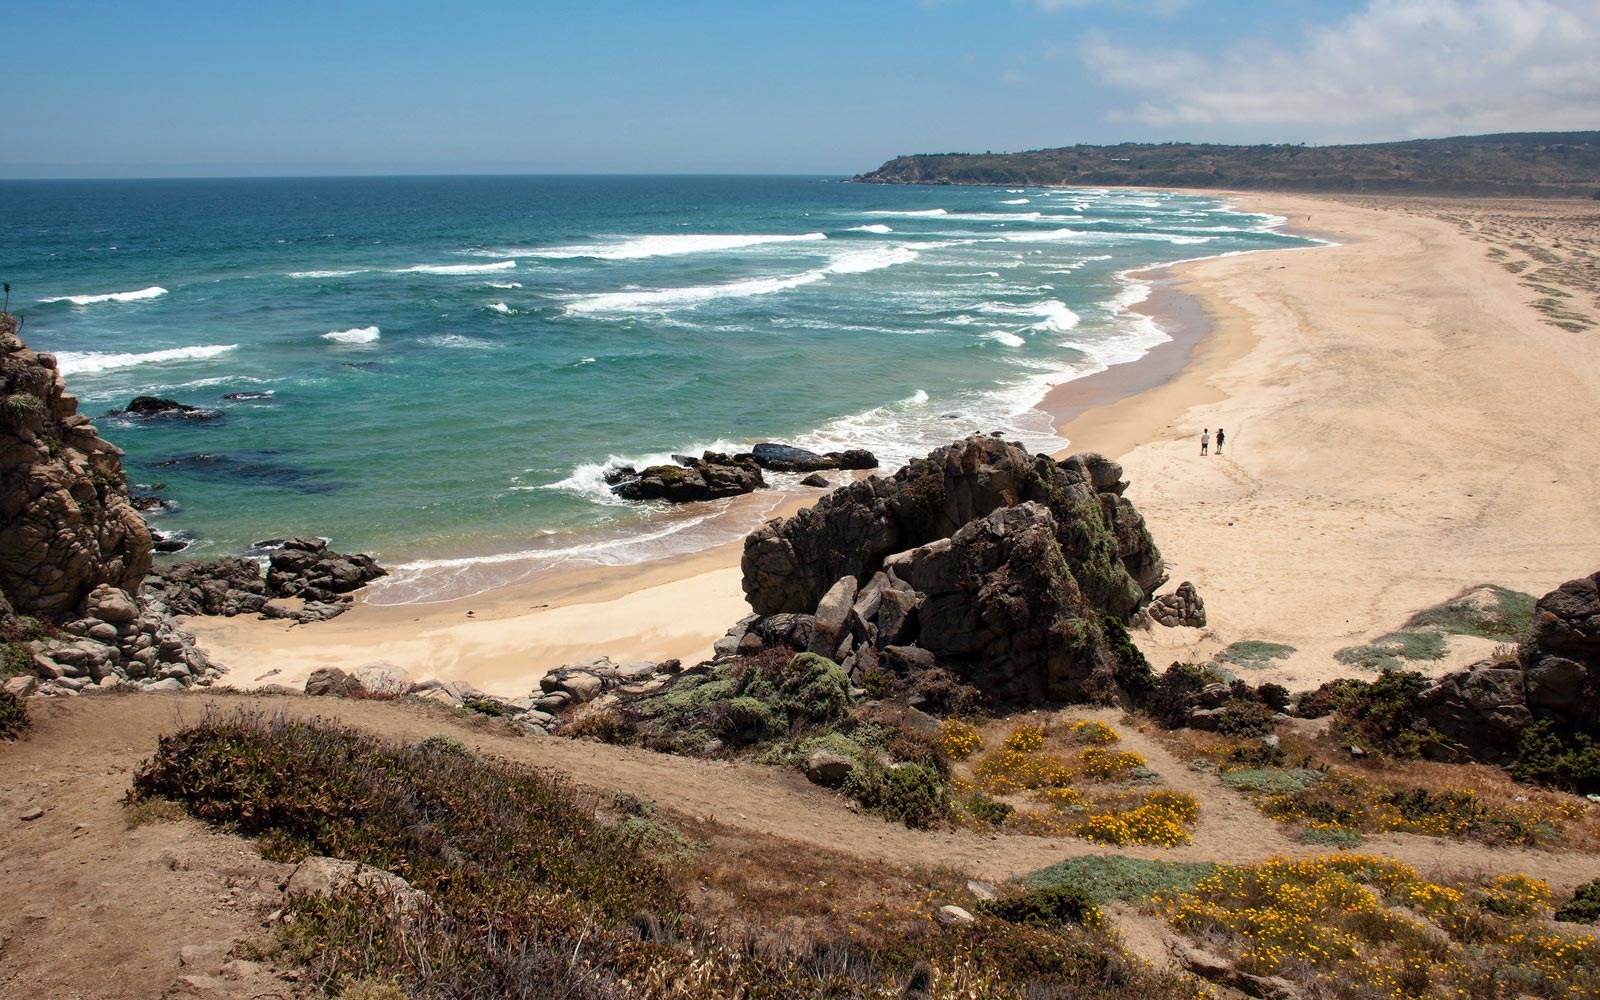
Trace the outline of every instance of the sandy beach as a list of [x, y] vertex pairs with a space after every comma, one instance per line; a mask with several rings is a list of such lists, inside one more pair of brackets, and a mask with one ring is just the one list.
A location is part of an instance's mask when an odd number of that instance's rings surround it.
[[[1095, 450], [1119, 459], [1172, 573], [1170, 585], [1192, 580], [1206, 599], [1210, 623], [1206, 629], [1160, 629], [1141, 641], [1155, 663], [1208, 658], [1228, 643], [1259, 638], [1296, 647], [1281, 668], [1251, 676], [1303, 688], [1344, 672], [1334, 650], [1395, 629], [1412, 613], [1478, 583], [1494, 583], [1537, 594], [1600, 564], [1600, 469], [1591, 458], [1600, 428], [1600, 346], [1581, 324], [1600, 313], [1592, 288], [1592, 235], [1600, 210], [1584, 204], [1348, 200], [1262, 195], [1230, 198], [1242, 208], [1285, 215], [1296, 230], [1334, 240], [1338, 246], [1205, 260], [1172, 267], [1146, 305], [1174, 336], [1143, 359], [1058, 387], [1043, 404], [1075, 451]], [[420, 678], [467, 679], [493, 694], [524, 694], [549, 667], [603, 654], [619, 660], [705, 657], [713, 640], [747, 612], [739, 588], [739, 544], [655, 563], [567, 571], [452, 602], [384, 607], [363, 604], [332, 622], [307, 626], [240, 618], [190, 621], [206, 648], [231, 669], [229, 684], [300, 684], [312, 669], [388, 659]], [[1439, 670], [1477, 658], [1493, 647], [1479, 640], [1455, 639]], [[1199, 457], [1199, 434], [1221, 426], [1229, 433], [1223, 455]], [[1507, 224], [1506, 213], [1543, 211], [1561, 225]], [[1531, 280], [1523, 256], [1559, 273]]]

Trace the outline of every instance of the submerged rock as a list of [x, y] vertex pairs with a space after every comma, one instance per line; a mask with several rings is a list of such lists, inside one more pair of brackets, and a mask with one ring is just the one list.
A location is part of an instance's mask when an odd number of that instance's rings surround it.
[[607, 481], [615, 494], [624, 499], [637, 501], [662, 500], [671, 503], [695, 502], [747, 494], [766, 485], [760, 468], [753, 460], [708, 451], [699, 459], [676, 455], [683, 464], [653, 466], [636, 473], [632, 478], [619, 475], [614, 483], [608, 474]]
[[134, 398], [124, 410], [108, 412], [107, 417], [151, 419], [177, 419], [204, 422], [219, 420], [225, 415], [220, 411], [204, 409], [172, 400], [153, 396], [140, 396]]

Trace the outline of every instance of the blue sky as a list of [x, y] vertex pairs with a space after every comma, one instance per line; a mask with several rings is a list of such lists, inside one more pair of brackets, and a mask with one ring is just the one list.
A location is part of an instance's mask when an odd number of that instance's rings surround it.
[[9, 0], [0, 16], [6, 44], [0, 177], [451, 172], [857, 172], [902, 152], [1008, 149], [1135, 140], [1338, 142], [1505, 130], [1600, 128], [1600, 4], [1590, 0], [930, 0], [630, 2], [623, 0], [491, 2], [94, 2]]

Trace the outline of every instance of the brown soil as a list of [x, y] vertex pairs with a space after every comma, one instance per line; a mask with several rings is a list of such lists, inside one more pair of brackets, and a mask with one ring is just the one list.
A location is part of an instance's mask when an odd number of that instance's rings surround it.
[[[690, 819], [688, 824], [780, 848], [790, 842], [797, 857], [852, 857], [873, 865], [914, 866], [998, 881], [1084, 853], [1113, 853], [1180, 860], [1250, 861], [1276, 854], [1320, 853], [1287, 839], [1243, 798], [1108, 713], [1074, 712], [1117, 725], [1125, 747], [1143, 754], [1171, 787], [1197, 794], [1204, 806], [1193, 844], [1179, 849], [1107, 848], [1077, 840], [994, 835], [966, 830], [915, 831], [856, 813], [844, 799], [808, 783], [798, 772], [751, 764], [692, 760], [582, 741], [516, 736], [440, 708], [415, 704], [227, 694], [87, 696], [30, 703], [36, 723], [30, 739], [0, 747], [0, 824], [8, 830], [0, 877], [12, 895], [0, 918], [0, 998], [29, 997], [293, 996], [302, 988], [266, 967], [226, 960], [229, 946], [262, 933], [264, 915], [279, 906], [287, 867], [265, 861], [241, 839], [212, 833], [193, 821], [157, 822], [128, 829], [121, 803], [134, 767], [151, 753], [159, 736], [199, 720], [206, 711], [242, 709], [325, 717], [401, 741], [447, 731], [485, 754], [561, 771], [596, 789], [631, 792]], [[1429, 871], [1527, 872], [1562, 890], [1600, 876], [1600, 855], [1480, 847], [1417, 836], [1373, 838], [1363, 850], [1390, 855]], [[45, 809], [42, 819], [20, 820], [34, 806]]]

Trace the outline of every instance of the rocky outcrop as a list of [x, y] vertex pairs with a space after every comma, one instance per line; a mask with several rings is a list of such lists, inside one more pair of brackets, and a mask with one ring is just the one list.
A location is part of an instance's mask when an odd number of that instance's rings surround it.
[[911, 676], [939, 669], [1005, 702], [1071, 701], [1109, 696], [1117, 690], [1123, 654], [1106, 640], [1104, 615], [1126, 620], [1164, 579], [1161, 558], [1136, 510], [1122, 496], [1121, 468], [1097, 455], [1075, 456], [1060, 463], [991, 437], [971, 437], [914, 462], [889, 479], [874, 478], [842, 487], [793, 518], [771, 522], [747, 538], [743, 565], [746, 594], [757, 613], [739, 623], [714, 645], [717, 656], [751, 655], [772, 647], [815, 653], [838, 661], [858, 682], [871, 670]]
[[761, 469], [752, 458], [731, 456], [708, 451], [699, 459], [686, 456], [673, 456], [680, 464], [652, 466], [640, 471], [625, 467], [609, 472], [605, 478], [614, 493], [623, 499], [637, 501], [660, 500], [672, 503], [683, 503], [717, 499], [750, 493], [766, 485]]
[[952, 536], [960, 527], [997, 509], [1032, 501], [1048, 509], [1054, 518], [1058, 542], [1070, 568], [1091, 603], [1123, 617], [1133, 612], [1165, 578], [1160, 555], [1139, 514], [1122, 496], [1121, 467], [1095, 454], [1074, 456], [1059, 463], [993, 437], [973, 436], [915, 460], [889, 478], [874, 477], [841, 487], [792, 518], [773, 520], [747, 538], [742, 562], [744, 590], [753, 610], [762, 615], [809, 612], [829, 587], [844, 575], [869, 580], [890, 555]]
[[0, 314], [0, 588], [18, 613], [59, 622], [75, 613], [89, 593], [103, 584], [134, 593], [151, 565], [151, 538], [142, 518], [129, 503], [119, 449], [101, 439], [87, 418], [77, 413], [77, 399], [66, 391], [52, 355], [30, 351], [18, 336], [18, 324], [11, 314]]
[[1421, 718], [1439, 739], [1424, 746], [1431, 755], [1446, 759], [1469, 758], [1502, 765], [1516, 760], [1522, 731], [1535, 720], [1548, 720], [1564, 731], [1593, 732], [1600, 728], [1600, 572], [1565, 583], [1537, 601], [1532, 634], [1511, 656], [1498, 656], [1442, 677], [1419, 695]]
[[1175, 592], [1155, 598], [1145, 610], [1153, 621], [1166, 627], [1204, 627], [1207, 622], [1204, 602], [1191, 582], [1186, 581], [1179, 584]]
[[[236, 557], [178, 563], [151, 571], [140, 598], [171, 614], [231, 616], [256, 613], [269, 618], [286, 618], [303, 622], [326, 620], [344, 612], [351, 606], [350, 594], [387, 573], [366, 554], [342, 554], [330, 549], [324, 538], [299, 537], [262, 544], [274, 548], [264, 569], [259, 561]], [[295, 598], [303, 602], [299, 608], [284, 608], [268, 603], [280, 598]]]
[[63, 695], [128, 686], [154, 690], [180, 690], [196, 684], [208, 684], [222, 672], [197, 645], [194, 636], [159, 609], [141, 605], [125, 592], [109, 585], [101, 585], [85, 597], [80, 616], [59, 626], [62, 638], [32, 642], [35, 675], [42, 681], [38, 692], [45, 695]]
[[[748, 457], [764, 470], [779, 472], [813, 472], [836, 469], [853, 470], [866, 470], [878, 467], [878, 461], [872, 453], [864, 449], [853, 449], [841, 452], [837, 451], [820, 454], [789, 445], [773, 443], [761, 443], [754, 446]], [[736, 458], [747, 457], [739, 454]]]
[[221, 419], [223, 415], [221, 411], [204, 409], [169, 399], [152, 396], [140, 396], [134, 398], [124, 410], [109, 412], [106, 417], [133, 419], [183, 420], [199, 422], [208, 422]]

